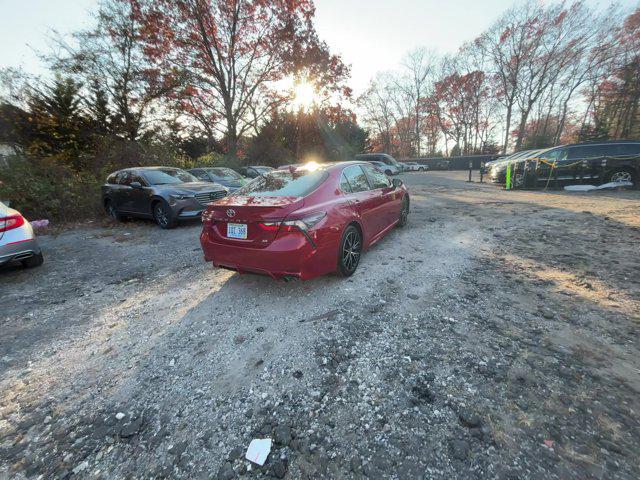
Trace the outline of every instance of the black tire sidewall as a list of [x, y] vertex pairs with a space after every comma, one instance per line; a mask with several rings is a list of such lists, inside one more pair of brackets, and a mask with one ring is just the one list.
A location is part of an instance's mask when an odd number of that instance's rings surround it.
[[34, 268], [40, 266], [44, 263], [44, 257], [42, 253], [33, 256], [21, 261], [23, 267], [28, 268]]
[[115, 221], [120, 221], [121, 217], [118, 212], [114, 205], [112, 200], [108, 200], [105, 204], [105, 209], [107, 212], [108, 216], [114, 220]]
[[338, 256], [338, 267], [337, 271], [340, 276], [344, 277], [348, 277], [352, 275], [356, 272], [359, 265], [360, 258], [358, 259], [358, 263], [353, 270], [348, 270], [343, 264], [343, 255], [342, 255], [347, 235], [349, 232], [353, 231], [357, 234], [360, 241], [360, 256], [361, 258], [363, 247], [363, 241], [362, 236], [359, 230], [353, 225], [349, 225], [344, 231], [342, 235], [339, 247]]
[[400, 214], [400, 218], [398, 222], [398, 227], [402, 228], [406, 225], [407, 221], [405, 218], [403, 222], [403, 217], [402, 213], [406, 207], [407, 211], [407, 218], [408, 218], [409, 201], [408, 200], [406, 195], [405, 195], [402, 200], [402, 204]]

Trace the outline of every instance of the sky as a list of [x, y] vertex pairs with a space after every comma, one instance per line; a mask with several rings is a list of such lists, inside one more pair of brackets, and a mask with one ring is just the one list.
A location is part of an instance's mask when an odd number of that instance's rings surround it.
[[[463, 42], [473, 39], [490, 25], [505, 10], [514, 4], [512, 0], [316, 0], [316, 25], [320, 38], [326, 41], [333, 52], [341, 55], [344, 62], [351, 65], [352, 73], [350, 84], [356, 95], [362, 92], [376, 72], [392, 70], [398, 67], [406, 53], [418, 47], [427, 47], [441, 54], [455, 52]], [[22, 67], [29, 73], [42, 74], [44, 70], [35, 52], [47, 49], [51, 30], [68, 33], [88, 27], [92, 23], [89, 12], [97, 5], [97, 0], [0, 0], [0, 67]], [[638, 6], [638, 0], [622, 0], [620, 4], [629, 9]], [[602, 7], [610, 4], [608, 0], [587, 0], [591, 5]]]

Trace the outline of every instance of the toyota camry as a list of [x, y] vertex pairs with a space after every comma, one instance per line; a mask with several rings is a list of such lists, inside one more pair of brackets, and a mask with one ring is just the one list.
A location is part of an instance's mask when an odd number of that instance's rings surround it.
[[256, 178], [230, 195], [207, 206], [202, 216], [203, 228], [200, 239], [205, 258], [216, 266], [244, 273], [258, 273], [284, 279], [296, 278], [307, 279], [334, 272], [344, 276], [351, 276], [357, 269], [361, 254], [396, 226], [402, 226], [406, 223], [409, 210], [409, 194], [400, 179], [391, 180], [382, 172], [367, 162], [339, 162], [322, 164], [311, 163], [283, 170], [274, 170]]

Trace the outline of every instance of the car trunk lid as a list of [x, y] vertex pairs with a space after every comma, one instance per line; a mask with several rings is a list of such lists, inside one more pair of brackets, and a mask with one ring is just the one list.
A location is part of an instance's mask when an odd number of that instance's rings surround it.
[[[300, 208], [304, 205], [303, 197], [232, 196], [217, 201], [209, 206], [203, 216], [203, 221], [208, 232], [214, 241], [224, 244], [242, 246], [253, 248], [263, 248], [269, 245], [275, 238], [278, 231], [278, 224], [292, 212]], [[246, 233], [246, 238], [233, 238], [242, 236]]]

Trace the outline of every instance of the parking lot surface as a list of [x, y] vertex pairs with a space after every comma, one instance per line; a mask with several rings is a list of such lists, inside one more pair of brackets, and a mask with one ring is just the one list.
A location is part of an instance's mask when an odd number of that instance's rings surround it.
[[[363, 257], [357, 273], [348, 280], [330, 276], [306, 282], [279, 283], [269, 278], [216, 270], [202, 261], [197, 222], [165, 232], [149, 222], [131, 221], [108, 227], [81, 227], [41, 238], [46, 264], [36, 269], [6, 268], [0, 271], [0, 478], [254, 478], [519, 478], [638, 478], [640, 474], [640, 273], [640, 192], [506, 192], [496, 186], [465, 183], [465, 172], [405, 173], [412, 200], [408, 226], [391, 233]], [[246, 449], [253, 438], [272, 438], [274, 443], [267, 463], [262, 468], [243, 459]]]

